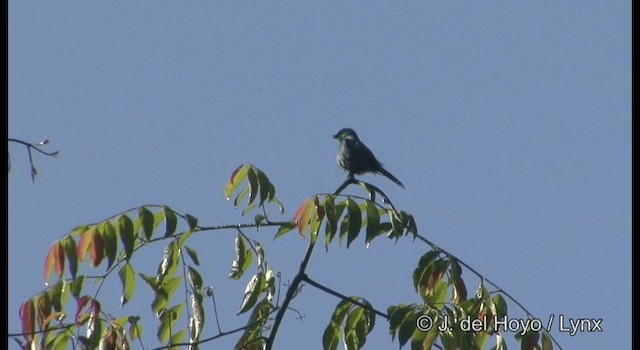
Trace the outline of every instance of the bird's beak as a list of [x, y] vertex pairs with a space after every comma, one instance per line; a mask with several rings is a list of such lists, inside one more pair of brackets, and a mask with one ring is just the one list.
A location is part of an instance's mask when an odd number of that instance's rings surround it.
[[334, 139], [338, 139], [339, 137], [339, 133], [338, 133], [334, 135], [333, 136]]

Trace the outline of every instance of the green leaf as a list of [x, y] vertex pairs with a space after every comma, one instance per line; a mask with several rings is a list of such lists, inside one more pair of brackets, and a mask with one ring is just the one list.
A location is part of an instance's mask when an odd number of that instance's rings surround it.
[[344, 330], [345, 335], [353, 334], [353, 340], [351, 343], [355, 346], [354, 349], [358, 349], [363, 346], [366, 339], [366, 335], [368, 332], [368, 322], [363, 318], [364, 309], [361, 307], [354, 307], [352, 311], [349, 314], [345, 323]]
[[323, 350], [336, 350], [341, 339], [343, 335], [340, 325], [332, 321], [331, 320], [325, 329], [322, 340], [323, 344]]
[[414, 289], [418, 292], [425, 275], [428, 269], [437, 258], [440, 254], [440, 250], [431, 250], [423, 255], [419, 260], [418, 265], [413, 273], [413, 281]]
[[380, 217], [379, 212], [374, 202], [366, 199], [365, 204], [365, 208], [367, 216], [366, 217], [366, 235], [365, 242], [370, 243], [375, 237], [381, 233], [378, 228], [380, 221]]
[[325, 212], [327, 219], [325, 226], [325, 248], [328, 252], [328, 246], [332, 241], [336, 234], [338, 229], [338, 223], [346, 206], [346, 205], [343, 201], [335, 206], [334, 201], [335, 196], [332, 195], [325, 198]]
[[265, 254], [264, 250], [261, 245], [258, 241], [253, 241], [253, 244], [255, 248], [257, 254], [258, 260], [258, 265], [261, 266], [264, 264], [265, 260]]
[[129, 324], [130, 322], [129, 333], [132, 340], [140, 339], [141, 335], [142, 337], [143, 330], [143, 326], [139, 321], [140, 317], [133, 317], [133, 316], [128, 318]]
[[399, 327], [404, 319], [406, 315], [414, 309], [414, 305], [399, 304], [398, 306], [391, 306], [387, 309], [387, 313], [389, 316], [389, 329], [393, 339]]
[[190, 238], [194, 231], [191, 230], [187, 230], [177, 235], [176, 244], [177, 247], [182, 247], [186, 241]]
[[232, 268], [230, 273], [229, 278], [234, 279], [238, 279], [244, 274], [251, 264], [252, 260], [252, 255], [250, 249], [246, 248], [246, 244], [244, 239], [239, 232], [235, 240], [235, 248], [236, 256], [232, 264]]
[[250, 190], [250, 188], [251, 187], [247, 186], [238, 194], [234, 200], [234, 208], [238, 209], [239, 204], [248, 194]]
[[265, 222], [266, 217], [265, 216], [260, 214], [256, 214], [254, 217], [254, 221], [256, 225], [256, 226], [259, 230], [260, 225]]
[[166, 229], [164, 237], [167, 237], [172, 235], [175, 233], [177, 225], [177, 218], [175, 212], [169, 207], [163, 204], [163, 208], [165, 217], [165, 227]]
[[169, 301], [173, 296], [183, 280], [182, 276], [177, 276], [164, 282], [156, 286], [158, 287], [155, 290], [155, 297], [152, 303], [152, 309], [156, 314], [167, 307]]
[[191, 311], [193, 315], [190, 320], [190, 326], [191, 330], [190, 335], [190, 342], [195, 342], [199, 340], [201, 335], [202, 330], [204, 326], [205, 320], [205, 316], [204, 309], [202, 305], [203, 297], [199, 292], [194, 292], [191, 296]]
[[189, 214], [185, 214], [185, 218], [189, 227], [189, 231], [190, 229], [192, 231], [197, 229], [198, 225], [198, 218], [195, 217]]
[[132, 255], [135, 241], [135, 237], [133, 228], [133, 224], [130, 218], [126, 214], [122, 214], [118, 219], [117, 224], [118, 234], [123, 245], [125, 252], [126, 260], [128, 261]]
[[187, 253], [190, 258], [194, 263], [197, 266], [199, 266], [199, 260], [197, 252], [193, 249], [187, 246], [184, 246], [185, 249]]
[[189, 276], [189, 281], [193, 291], [198, 291], [202, 288], [203, 282], [202, 278], [198, 272], [198, 271], [191, 267], [188, 268]]
[[142, 228], [144, 236], [147, 241], [152, 237], [154, 225], [154, 215], [150, 210], [145, 207], [138, 207], [138, 216], [141, 223]]
[[291, 221], [283, 224], [280, 227], [276, 233], [274, 237], [274, 240], [278, 238], [288, 232], [296, 228], [298, 226], [295, 224], [296, 223]]
[[257, 176], [260, 189], [260, 200], [259, 205], [262, 207], [265, 201], [272, 201], [275, 197], [275, 188], [273, 184], [269, 180], [265, 173], [257, 169], [256, 170]]
[[241, 216], [245, 216], [248, 213], [254, 209], [258, 206], [257, 203], [253, 203], [251, 204], [246, 206], [244, 210], [242, 211]]
[[452, 303], [458, 303], [463, 300], [467, 300], [467, 290], [464, 281], [461, 276], [462, 274], [462, 270], [460, 265], [458, 261], [455, 257], [450, 257], [450, 274], [449, 283], [454, 286], [453, 291]]
[[313, 209], [310, 221], [310, 241], [315, 242], [323, 220], [325, 216], [324, 206], [320, 204], [317, 196], [314, 196], [313, 205]]
[[158, 279], [161, 281], [167, 276], [173, 275], [173, 273], [177, 267], [178, 257], [178, 249], [176, 249], [175, 241], [171, 241], [164, 249], [163, 254], [163, 258], [161, 262], [158, 267], [157, 272]]
[[76, 277], [78, 265], [78, 259], [76, 253], [76, 242], [70, 234], [62, 241], [62, 245], [64, 250], [64, 253], [68, 262], [68, 266], [70, 274], [72, 279]]
[[347, 201], [347, 208], [348, 222], [347, 249], [352, 242], [356, 239], [362, 227], [362, 214], [359, 207], [356, 202], [348, 198]]
[[118, 272], [122, 286], [122, 292], [120, 300], [120, 307], [124, 306], [133, 296], [135, 291], [136, 284], [135, 277], [135, 273], [132, 267], [128, 262]]
[[404, 346], [412, 336], [414, 331], [416, 328], [416, 322], [419, 315], [412, 310], [406, 314], [401, 323], [398, 332], [398, 338], [400, 347]]
[[495, 294], [492, 298], [492, 302], [495, 308], [492, 311], [495, 315], [499, 317], [503, 317], [507, 315], [507, 304], [505, 300], [502, 296], [501, 294]]
[[70, 283], [67, 281], [61, 280], [57, 282], [57, 283], [50, 287], [49, 292], [51, 296], [51, 303], [54, 311], [62, 311], [65, 305], [67, 300], [70, 293], [68, 285]]
[[254, 275], [247, 285], [241, 305], [241, 306], [237, 314], [241, 314], [247, 311], [255, 305], [258, 297], [264, 289], [265, 285], [265, 277], [262, 271]]
[[84, 278], [85, 277], [81, 275], [74, 278], [70, 285], [70, 290], [72, 297], [73, 295], [75, 299], [78, 299], [83, 286]]
[[107, 259], [107, 270], [112, 266], [115, 260], [117, 253], [118, 244], [116, 231], [112, 224], [108, 221], [104, 221], [100, 226], [100, 230], [99, 231], [102, 236], [103, 246], [104, 244], [104, 249]]
[[253, 167], [251, 167], [248, 171], [248, 177], [247, 175], [250, 190], [249, 197], [247, 204], [247, 206], [252, 204], [255, 200], [257, 196], [259, 190], [259, 186], [257, 176], [255, 171]]
[[271, 303], [265, 298], [255, 306], [247, 324], [248, 326], [234, 348], [234, 350], [249, 350], [247, 349], [255, 350], [263, 348], [264, 341], [261, 337], [264, 326], [273, 307]]
[[51, 347], [51, 350], [63, 350], [68, 349], [69, 341], [73, 338], [69, 335], [67, 330], [63, 330], [63, 331], [58, 332], [55, 337], [53, 343]]
[[170, 340], [171, 344], [178, 344], [184, 342], [186, 338], [187, 330], [188, 329], [183, 329], [173, 335]]

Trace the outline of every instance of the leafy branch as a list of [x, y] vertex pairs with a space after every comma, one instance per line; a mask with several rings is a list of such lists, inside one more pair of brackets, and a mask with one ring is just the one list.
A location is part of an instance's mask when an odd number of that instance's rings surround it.
[[[466, 332], [457, 323], [463, 318], [503, 317], [507, 315], [507, 298], [530, 317], [534, 317], [520, 302], [467, 264], [419, 234], [413, 215], [394, 208], [388, 197], [378, 187], [350, 177], [332, 193], [316, 194], [303, 201], [289, 221], [272, 221], [266, 208], [275, 207], [281, 214], [285, 208], [275, 195], [275, 187], [262, 171], [245, 163], [233, 171], [225, 186], [224, 195], [237, 208], [243, 205], [242, 216], [260, 208], [252, 223], [202, 226], [193, 215], [179, 213], [167, 206], [149, 204], [126, 210], [97, 223], [78, 226], [52, 244], [45, 259], [44, 277], [50, 284], [48, 288], [25, 301], [20, 308], [22, 331], [8, 334], [24, 348], [39, 346], [44, 348], [63, 349], [69, 344], [91, 348], [103, 345], [118, 348], [128, 348], [131, 341], [138, 341], [142, 349], [142, 323], [137, 315], [114, 317], [103, 311], [100, 300], [103, 283], [117, 272], [121, 284], [120, 307], [132, 301], [139, 279], [153, 291], [151, 306], [158, 320], [156, 335], [162, 350], [180, 345], [195, 349], [200, 345], [230, 335], [242, 332], [234, 349], [272, 349], [283, 319], [290, 306], [304, 282], [340, 299], [322, 337], [323, 349], [335, 350], [341, 341], [349, 349], [361, 349], [375, 325], [376, 316], [386, 319], [393, 341], [397, 337], [401, 347], [410, 342], [412, 349], [484, 348], [489, 338], [494, 336], [497, 349], [506, 347], [502, 329], [490, 320], [488, 332]], [[323, 232], [325, 249], [335, 242], [348, 248], [362, 233], [366, 244], [381, 236], [397, 240], [409, 236], [432, 248], [420, 257], [412, 276], [414, 288], [421, 299], [419, 303], [391, 305], [383, 313], [365, 299], [336, 291], [312, 279], [306, 272], [315, 244]], [[188, 245], [193, 234], [229, 229], [236, 233], [234, 244], [235, 255], [228, 278], [238, 280], [254, 267], [255, 272], [246, 285], [238, 315], [251, 312], [246, 325], [229, 331], [222, 331], [212, 287], [208, 287], [198, 269], [200, 262], [197, 250]], [[262, 245], [245, 233], [245, 228], [277, 227], [274, 238], [279, 238], [294, 230], [310, 240], [297, 272], [280, 303], [280, 274], [269, 264]], [[138, 251], [160, 242], [166, 242], [155, 274], [136, 272], [132, 258]], [[549, 333], [530, 330], [516, 338], [524, 349], [561, 347]], [[215, 335], [205, 337], [205, 304], [210, 297], [217, 328]], [[463, 267], [481, 279], [475, 295], [469, 297], [462, 275]], [[419, 330], [416, 325], [418, 317], [428, 316], [433, 322], [431, 330]], [[364, 189], [366, 197], [341, 194], [350, 185], [357, 185]], [[106, 266], [105, 274], [94, 275], [82, 274], [81, 267], [95, 268], [101, 265]], [[84, 282], [89, 279], [97, 280], [95, 291], [89, 294]], [[441, 332], [437, 329], [448, 319], [453, 321], [449, 330]], [[489, 292], [485, 282], [497, 290]], [[378, 195], [383, 203], [375, 201]]]

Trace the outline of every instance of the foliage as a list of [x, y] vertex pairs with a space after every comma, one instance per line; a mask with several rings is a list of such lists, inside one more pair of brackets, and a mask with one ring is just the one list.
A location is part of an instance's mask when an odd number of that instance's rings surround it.
[[[461, 273], [468, 266], [419, 235], [413, 215], [394, 208], [386, 196], [374, 186], [350, 178], [333, 194], [312, 194], [299, 205], [291, 221], [271, 222], [266, 207], [273, 206], [281, 212], [285, 209], [276, 196], [275, 187], [262, 171], [246, 163], [233, 171], [224, 189], [225, 198], [236, 207], [243, 206], [242, 216], [259, 209], [252, 223], [202, 227], [194, 216], [179, 213], [165, 205], [147, 205], [131, 209], [97, 223], [78, 226], [52, 244], [45, 258], [43, 276], [48, 285], [46, 289], [23, 302], [20, 308], [21, 334], [9, 334], [24, 349], [38, 348], [49, 349], [83, 348], [130, 349], [135, 341], [144, 349], [141, 338], [144, 329], [154, 329], [158, 343], [167, 348], [178, 345], [197, 350], [201, 344], [240, 332], [235, 349], [270, 349], [289, 302], [298, 294], [300, 283], [305, 282], [340, 299], [320, 339], [324, 349], [337, 349], [339, 342], [347, 349], [361, 349], [380, 316], [386, 321], [392, 340], [397, 339], [401, 348], [409, 343], [411, 349], [485, 349], [494, 337], [494, 349], [505, 349], [504, 332], [495, 322], [507, 316], [507, 299], [514, 300], [500, 289], [491, 293], [483, 281], [470, 298]], [[326, 250], [333, 244], [348, 247], [362, 234], [367, 244], [380, 236], [398, 240], [407, 236], [425, 243], [430, 247], [418, 261], [412, 275], [413, 285], [419, 299], [413, 303], [388, 306], [385, 314], [362, 297], [344, 295], [312, 280], [304, 271], [319, 237]], [[234, 330], [214, 333], [204, 325], [213, 318], [218, 322], [213, 289], [206, 286], [200, 267], [199, 250], [189, 244], [193, 235], [212, 230], [235, 231], [235, 254], [229, 275], [230, 280], [238, 280], [255, 266], [255, 271], [245, 288], [237, 314], [250, 313], [246, 326]], [[295, 231], [310, 241], [299, 272], [289, 287], [283, 302], [279, 301], [279, 275], [268, 263], [265, 251], [260, 243], [247, 237], [243, 228], [273, 227], [275, 239]], [[100, 294], [100, 288], [107, 278], [117, 279], [121, 284], [120, 307], [134, 300], [140, 281], [154, 293], [150, 305], [157, 318], [155, 325], [137, 315], [128, 315], [104, 310], [103, 305], [110, 296]], [[157, 243], [165, 244], [155, 274], [140, 272], [133, 259], [141, 250]], [[552, 349], [552, 338], [547, 332], [531, 330], [517, 338], [523, 349]], [[369, 198], [339, 194], [349, 184], [361, 184]], [[475, 331], [464, 329], [463, 320], [484, 320], [485, 328]], [[105, 268], [105, 273], [97, 276], [83, 274], [82, 266]], [[214, 314], [207, 314], [204, 303], [213, 304]], [[376, 201], [376, 192], [383, 197], [383, 204]], [[89, 292], [88, 281], [98, 288]]]

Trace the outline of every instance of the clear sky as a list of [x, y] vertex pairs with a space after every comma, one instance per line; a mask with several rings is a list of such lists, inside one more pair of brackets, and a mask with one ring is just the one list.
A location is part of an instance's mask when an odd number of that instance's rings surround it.
[[[420, 233], [462, 259], [513, 295], [541, 320], [551, 317], [602, 319], [603, 332], [569, 335], [555, 329], [552, 333], [565, 349], [629, 349], [631, 340], [631, 42], [629, 1], [458, 1], [370, 2], [75, 1], [9, 1], [8, 136], [34, 142], [49, 138], [48, 150], [60, 150], [59, 158], [34, 157], [40, 175], [31, 183], [26, 150], [11, 143], [12, 168], [8, 183], [8, 331], [19, 332], [18, 305], [43, 288], [42, 267], [48, 245], [77, 225], [96, 222], [129, 208], [148, 203], [165, 204], [198, 217], [203, 226], [251, 221], [223, 199], [222, 188], [233, 168], [250, 161], [268, 174], [286, 208], [284, 219], [290, 218], [300, 202], [315, 192], [333, 192], [346, 176], [334, 162], [338, 143], [330, 137], [342, 127], [352, 127], [392, 173], [406, 185], [405, 191], [382, 176], [362, 176], [385, 190], [397, 206], [415, 215]], [[411, 274], [426, 246], [406, 240], [396, 244], [380, 238], [367, 250], [363, 243], [314, 251], [308, 275], [343, 293], [367, 298], [379, 309], [402, 302], [420, 302], [411, 285]], [[200, 233], [192, 245], [200, 249], [204, 282], [216, 288], [223, 330], [243, 325], [247, 316], [235, 317], [247, 279], [228, 281], [235, 232]], [[320, 348], [322, 332], [338, 300], [308, 286], [291, 306], [305, 316], [301, 322], [289, 311], [276, 343], [279, 348]], [[245, 232], [264, 243], [269, 261], [286, 282], [292, 280], [307, 243], [294, 233], [273, 242], [273, 231]], [[379, 320], [366, 348], [393, 348], [384, 322]], [[139, 281], [137, 297], [123, 313], [148, 313], [148, 287]], [[151, 274], [155, 271], [162, 247], [137, 264]], [[146, 324], [147, 347], [153, 343], [156, 324]], [[228, 349], [238, 337], [230, 337], [211, 346]], [[475, 279], [464, 272], [470, 294], [477, 286]], [[212, 333], [215, 328], [211, 314], [205, 327]], [[120, 293], [116, 283], [112, 297], [117, 301]]]

